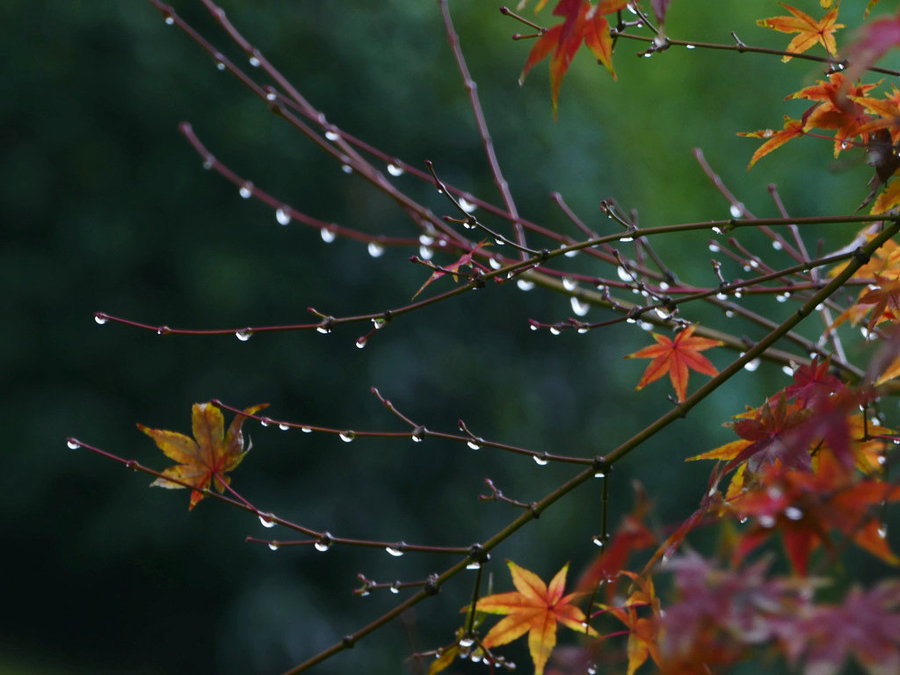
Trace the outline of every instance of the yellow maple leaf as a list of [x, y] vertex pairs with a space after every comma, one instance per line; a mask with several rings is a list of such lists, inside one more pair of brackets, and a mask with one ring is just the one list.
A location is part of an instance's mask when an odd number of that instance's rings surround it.
[[177, 464], [163, 471], [163, 477], [157, 478], [150, 486], [179, 489], [189, 486], [193, 488], [189, 508], [193, 508], [204, 496], [202, 490], [209, 489], [211, 483], [221, 494], [231, 480], [225, 474], [237, 467], [246, 453], [241, 427], [247, 415], [252, 415], [269, 404], [260, 404], [246, 409], [234, 418], [226, 434], [224, 430], [224, 418], [220, 409], [211, 403], [195, 403], [192, 408], [192, 426], [194, 439], [177, 432], [151, 428], [138, 424], [138, 428], [153, 439], [162, 451]]

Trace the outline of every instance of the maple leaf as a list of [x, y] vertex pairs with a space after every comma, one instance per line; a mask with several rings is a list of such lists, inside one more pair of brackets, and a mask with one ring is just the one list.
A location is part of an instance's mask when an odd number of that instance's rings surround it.
[[[847, 71], [854, 79], [859, 76], [876, 62], [890, 49], [900, 44], [900, 14], [894, 17], [883, 17], [870, 22], [858, 31], [856, 41], [849, 46], [846, 54], [851, 64]], [[866, 9], [866, 15], [875, 4], [873, 0]]]
[[861, 136], [863, 142], [868, 143], [868, 127], [872, 121], [866, 113], [865, 108], [854, 101], [865, 97], [867, 93], [881, 83], [851, 85], [852, 79], [839, 72], [829, 74], [828, 81], [819, 81], [814, 85], [802, 89], [786, 97], [786, 100], [806, 99], [819, 102], [803, 115], [804, 127], [806, 131], [815, 128], [836, 130], [834, 141], [834, 156], [838, 157], [840, 152], [850, 147], [852, 137]]
[[667, 570], [675, 573], [675, 583], [680, 601], [667, 607], [661, 621], [662, 642], [660, 651], [663, 662], [662, 671], [668, 673], [699, 673], [720, 672], [713, 666], [727, 666], [739, 661], [747, 647], [767, 642], [779, 636], [785, 625], [792, 621], [808, 607], [813, 583], [804, 579], [767, 578], [770, 561], [764, 559], [742, 569], [719, 569], [712, 562], [693, 552], [669, 561]]
[[713, 377], [719, 372], [706, 357], [698, 353], [723, 343], [717, 340], [692, 336], [697, 325], [693, 325], [675, 335], [674, 340], [656, 333], [652, 334], [658, 344], [647, 347], [626, 356], [625, 358], [652, 358], [653, 360], [648, 366], [636, 388], [637, 392], [648, 384], [669, 374], [679, 402], [685, 400], [690, 369]]
[[[555, 25], [541, 34], [531, 49], [519, 79], [521, 85], [533, 66], [550, 56], [551, 94], [554, 118], [557, 114], [559, 89], [571, 62], [583, 42], [615, 78], [615, 74], [612, 64], [612, 43], [609, 33], [609, 24], [604, 15], [625, 8], [628, 0], [603, 0], [593, 7], [589, 0], [560, 0], [553, 11], [553, 15], [565, 17], [563, 22]], [[545, 4], [540, 3], [538, 10]]]
[[[619, 574], [631, 580], [633, 590], [623, 605], [616, 606], [598, 603], [601, 610], [610, 613], [629, 628], [627, 647], [628, 665], [626, 675], [631, 675], [650, 658], [659, 666], [661, 662], [659, 647], [659, 618], [661, 614], [660, 603], [656, 596], [652, 579], [647, 575], [639, 575], [623, 569]], [[646, 608], [650, 610], [650, 617], [642, 616], [645, 612], [639, 611]]]
[[560, 623], [576, 631], [598, 637], [596, 630], [585, 625], [586, 618], [582, 610], [572, 603], [578, 593], [563, 595], [568, 567], [568, 563], [555, 575], [548, 586], [535, 574], [510, 561], [506, 561], [517, 591], [490, 595], [477, 600], [476, 611], [508, 615], [490, 629], [481, 644], [486, 648], [507, 644], [525, 634], [529, 634], [529, 649], [535, 668], [535, 675], [542, 675], [545, 665], [556, 643], [557, 624]]
[[458, 281], [457, 275], [462, 267], [467, 266], [472, 268], [477, 267], [484, 270], [482, 265], [473, 259], [474, 254], [481, 248], [490, 244], [486, 241], [482, 241], [469, 251], [464, 254], [456, 261], [439, 269], [435, 269], [433, 273], [417, 291], [412, 297], [415, 298], [430, 284], [434, 281], [443, 276], [449, 274], [453, 277], [454, 281]]
[[[833, 33], [845, 25], [836, 23], [838, 8], [831, 9], [821, 20], [817, 21], [807, 14], [787, 4], [780, 3], [793, 16], [781, 16], [758, 20], [756, 24], [784, 33], [799, 33], [791, 41], [787, 47], [787, 51], [798, 53], [805, 52], [817, 43], [822, 45], [830, 56], [836, 56], [837, 50]], [[783, 63], [789, 61], [793, 56], [785, 55], [782, 59]]]
[[872, 675], [888, 675], [900, 672], [900, 614], [896, 611], [900, 606], [900, 582], [893, 579], [883, 581], [867, 591], [855, 588], [848, 592], [840, 606], [813, 606], [793, 630], [783, 631], [781, 636], [787, 646], [789, 655], [795, 659], [799, 654], [805, 653], [806, 673], [836, 673], [851, 653]]
[[756, 471], [764, 464], [770, 464], [778, 460], [789, 466], [809, 470], [811, 466], [808, 445], [788, 442], [789, 432], [800, 426], [811, 414], [807, 408], [796, 402], [788, 403], [787, 398], [782, 391], [776, 398], [767, 400], [752, 416], [742, 415], [737, 421], [729, 423], [737, 435], [751, 443], [743, 447], [725, 468], [726, 473], [748, 459], [750, 471]]
[[820, 362], [817, 355], [809, 365], [800, 365], [793, 374], [794, 383], [783, 390], [787, 399], [796, 399], [802, 406], [820, 395], [830, 395], [840, 392], [844, 387], [843, 381], [833, 375], [829, 374], [830, 362], [830, 357]]
[[209, 489], [211, 483], [220, 494], [231, 481], [225, 474], [237, 467], [249, 449], [244, 450], [244, 441], [241, 427], [247, 415], [251, 415], [266, 407], [267, 403], [250, 407], [235, 416], [226, 434], [224, 430], [224, 418], [220, 409], [211, 403], [195, 403], [192, 408], [192, 427], [194, 438], [173, 431], [154, 429], [138, 424], [138, 428], [153, 439], [162, 452], [178, 464], [163, 471], [163, 476], [153, 481], [152, 486], [174, 489], [179, 489], [189, 486], [193, 487], [189, 508], [193, 509], [204, 496], [202, 490]]
[[752, 157], [747, 167], [748, 170], [761, 158], [783, 145], [792, 139], [801, 136], [805, 133], [804, 128], [804, 122], [801, 120], [795, 120], [785, 115], [784, 118], [784, 126], [782, 130], [776, 131], [770, 128], [751, 132], [738, 132], [737, 136], [766, 139], [765, 143], [758, 148]]
[[876, 275], [877, 286], [861, 295], [857, 301], [857, 305], [872, 305], [871, 314], [867, 327], [870, 332], [879, 324], [885, 321], [896, 322], [900, 316], [900, 279], [887, 280]]
[[890, 564], [900, 562], [887, 545], [882, 524], [872, 516], [873, 509], [884, 503], [900, 499], [900, 489], [876, 478], [860, 480], [829, 451], [820, 451], [817, 455], [813, 473], [790, 469], [781, 464], [769, 466], [756, 477], [756, 486], [728, 500], [728, 507], [741, 518], [755, 517], [754, 525], [743, 534], [734, 556], [740, 560], [772, 534], [780, 534], [792, 565], [799, 574], [805, 575], [810, 554], [820, 543], [833, 548], [829, 532], [836, 529], [861, 547]]

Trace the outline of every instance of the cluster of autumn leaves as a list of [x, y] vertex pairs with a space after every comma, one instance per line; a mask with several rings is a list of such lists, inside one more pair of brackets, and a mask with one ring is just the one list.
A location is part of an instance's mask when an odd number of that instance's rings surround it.
[[[462, 611], [474, 613], [476, 627], [491, 613], [504, 616], [481, 637], [469, 635], [441, 651], [428, 672], [445, 670], [466, 649], [481, 649], [490, 659], [494, 650], [525, 635], [537, 675], [551, 663], [563, 673], [566, 659], [552, 660], [560, 624], [586, 636], [576, 659], [581, 664], [599, 662], [611, 637], [625, 635], [628, 675], [650, 660], [665, 673], [695, 673], [736, 663], [758, 645], [769, 645], [789, 663], [805, 663], [808, 672], [833, 673], [852, 655], [872, 673], [900, 673], [900, 582], [888, 579], [868, 589], [855, 588], [831, 604], [818, 601], [820, 564], [835, 564], [844, 549], [854, 545], [893, 565], [900, 561], [887, 544], [883, 513], [887, 504], [900, 499], [900, 488], [886, 479], [885, 469], [897, 435], [867, 414], [880, 385], [900, 375], [900, 346], [865, 386], [851, 387], [830, 373], [829, 359], [817, 359], [795, 371], [791, 385], [728, 422], [737, 439], [689, 459], [716, 461], [701, 506], [668, 537], [648, 526], [649, 503], [642, 496], [569, 594], [565, 593], [568, 564], [547, 582], [510, 560], [508, 566], [515, 590], [483, 597]], [[786, 51], [795, 55], [821, 44], [836, 66], [826, 79], [786, 97], [810, 102], [800, 118], [785, 117], [784, 127], [742, 134], [764, 140], [749, 165], [795, 138], [829, 131], [836, 157], [852, 145], [866, 148], [874, 168], [872, 213], [885, 213], [900, 206], [900, 180], [890, 181], [900, 166], [900, 89], [873, 95], [879, 83], [860, 84], [838, 67], [836, 40], [838, 2], [822, 0], [825, 15], [818, 20], [786, 4], [789, 15], [760, 20], [760, 25], [794, 35]], [[170, 488], [191, 488], [190, 509], [212, 488], [224, 492], [231, 472], [246, 454], [240, 425], [266, 405], [253, 406], [237, 416], [226, 431], [221, 410], [211, 403], [193, 405], [193, 436], [139, 426], [175, 464], [152, 484]], [[627, 0], [560, 0], [552, 12], [564, 20], [539, 35], [529, 55], [522, 75], [549, 56], [554, 110], [560, 83], [582, 43], [613, 73], [609, 15], [627, 8]], [[900, 322], [900, 247], [889, 241], [853, 278], [868, 283], [836, 323], [865, 321], [869, 332]], [[669, 375], [678, 402], [686, 400], [690, 370], [714, 376], [717, 369], [700, 353], [721, 343], [694, 335], [691, 325], [671, 338], [654, 334], [656, 343], [628, 356], [652, 359], [637, 388]], [[713, 560], [678, 548], [696, 527], [719, 522], [723, 534], [719, 555]], [[781, 542], [792, 573], [775, 573], [770, 558], [753, 553], [771, 541]], [[886, 23], [872, 30], [876, 54], [892, 38]], [[664, 577], [674, 600], [664, 605], [655, 588]], [[433, 275], [425, 285], [472, 262], [471, 253], [453, 268]], [[652, 2], [661, 25], [669, 2]], [[610, 620], [619, 625], [602, 634]], [[635, 557], [644, 563], [631, 570]]]

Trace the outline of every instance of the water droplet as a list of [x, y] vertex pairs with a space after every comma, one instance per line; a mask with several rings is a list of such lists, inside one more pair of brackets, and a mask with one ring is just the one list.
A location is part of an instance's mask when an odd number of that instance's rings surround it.
[[546, 456], [546, 453], [542, 453], [544, 454], [534, 455], [532, 457], [535, 463], [540, 466], [546, 466], [549, 462]]
[[268, 547], [271, 551], [276, 551], [279, 549], [279, 545], [275, 542], [269, 542]]
[[538, 330], [538, 326], [536, 324], [532, 323], [529, 326], [531, 331], [536, 331]]
[[169, 333], [171, 329], [167, 326], [161, 326], [157, 328], [157, 335], [165, 335]]
[[207, 171], [212, 169], [214, 165], [215, 161], [214, 157], [210, 155], [205, 158], [202, 165], [202, 168]]
[[596, 546], [602, 549], [605, 545], [605, 541], [603, 537], [599, 535], [592, 536], [592, 543]]
[[590, 308], [590, 304], [582, 302], [579, 298], [573, 296], [570, 298], [570, 302], [573, 313], [577, 316], [582, 317], [586, 315]]
[[364, 349], [367, 343], [367, 340], [365, 336], [361, 336], [356, 340], [355, 344], [358, 349]]
[[569, 277], [563, 277], [562, 282], [563, 288], [568, 291], [573, 291], [577, 286], [577, 282]]
[[393, 594], [399, 594], [400, 590], [399, 586], [400, 582], [399, 581], [395, 581], [389, 588], [390, 592]]
[[105, 314], [97, 313], [93, 316], [95, 321], [98, 325], [103, 325], [108, 322], [108, 318]]
[[260, 512], [258, 515], [260, 523], [263, 527], [268, 529], [274, 527], [276, 523], [275, 522], [273, 514], [269, 513], [264, 513]]
[[385, 548], [385, 551], [390, 555], [394, 557], [400, 557], [404, 555], [405, 543], [401, 542], [396, 545], [390, 545]]
[[284, 431], [285, 431], [289, 430], [290, 426], [288, 424], [284, 423], [279, 423], [278, 426], [279, 430]]
[[336, 131], [332, 130], [327, 130], [325, 133], [325, 137], [327, 140], [332, 142], [337, 140], [340, 136]]
[[602, 471], [598, 471], [594, 473], [594, 478], [600, 479], [605, 478], [607, 474]]
[[467, 564], [465, 568], [465, 569], [470, 570], [476, 570], [480, 569], [482, 565], [481, 564], [480, 562], [476, 560], [477, 561], [472, 561]]
[[272, 91], [268, 91], [266, 95], [266, 100], [270, 102], [274, 102], [276, 100], [277, 96], [276, 92]]
[[254, 53], [254, 54], [250, 56], [248, 60], [251, 67], [259, 67], [261, 63], [261, 62], [256, 53]]
[[629, 243], [634, 241], [634, 240], [633, 236], [629, 236], [627, 235], [619, 238], [619, 241], [623, 243]]
[[620, 280], [627, 282], [633, 281], [632, 275], [622, 266], [618, 266], [616, 271], [618, 276]]
[[174, 25], [175, 21], [174, 17], [170, 15], [167, 14], [165, 17], [164, 22], [166, 25], [170, 26]]
[[217, 70], [221, 71], [225, 71], [226, 67], [225, 63], [221, 60], [217, 59], [216, 62], [216, 66]]
[[423, 426], [418, 426], [412, 431], [411, 436], [411, 440], [416, 443], [419, 443], [423, 441], [426, 434], [428, 430]]
[[824, 309], [824, 304], [822, 303], [816, 304], [815, 311], [820, 312]]
[[775, 298], [777, 302], [782, 303], [786, 302], [789, 298], [790, 294], [786, 292], [785, 293], [776, 295], [776, 297]]
[[777, 240], [773, 240], [771, 245], [773, 249], [777, 251], [782, 250], [783, 246], [781, 242]]
[[743, 204], [732, 204], [729, 209], [730, 213], [733, 218], [739, 218], [743, 213]]
[[882, 523], [878, 526], [876, 531], [878, 536], [882, 539], [886, 539], [887, 535], [887, 525]]
[[534, 287], [534, 283], [528, 280], [524, 279], [517, 279], [517, 285], [518, 289], [526, 292], [532, 290]]
[[725, 311], [725, 317], [731, 319], [729, 318], [733, 318], [735, 315], [734, 311], [729, 309]]
[[372, 323], [376, 330], [378, 330], [382, 328], [386, 325], [387, 321], [382, 317], [376, 317], [371, 319]]
[[469, 440], [468, 442], [467, 440], [467, 445], [470, 449], [474, 450], [478, 450], [482, 447], [479, 443], [474, 440]]
[[320, 552], [326, 552], [332, 547], [333, 543], [333, 537], [329, 532], [325, 532], [314, 544], [315, 549]]
[[350, 174], [354, 171], [351, 165], [344, 163], [341, 167], [341, 171], [345, 174]]
[[289, 224], [291, 220], [291, 217], [288, 211], [284, 208], [278, 208], [275, 212], [275, 217], [278, 224], [285, 226]]
[[384, 252], [384, 247], [379, 244], [375, 242], [370, 242], [367, 248], [369, 255], [374, 258], [377, 258], [382, 256]]
[[320, 233], [321, 239], [326, 243], [331, 243], [335, 241], [336, 237], [336, 233], [332, 230], [328, 228], [321, 228]]
[[748, 517], [746, 516], [741, 516], [739, 519], [739, 523], [742, 524], [746, 523], [748, 521]]
[[720, 252], [721, 249], [719, 245], [713, 242], [711, 242], [708, 247], [711, 252], [715, 253]]
[[81, 446], [79, 442], [75, 439], [71, 438], [69, 440], [68, 438], [66, 444], [69, 449], [74, 450], [79, 449]]
[[725, 233], [724, 232], [719, 226], [714, 226], [711, 228], [713, 233], [717, 235], [721, 235]]
[[793, 521], [797, 521], [802, 519], [803, 515], [802, 511], [798, 508], [790, 506], [785, 509], [784, 514], [786, 518]]
[[474, 644], [474, 640], [469, 637], [464, 637], [459, 640], [458, 644], [460, 648], [466, 649], [472, 647]]
[[696, 45], [691, 44], [688, 44], [684, 45], [686, 49], [691, 50], [692, 50], [696, 49]]
[[426, 246], [419, 246], [419, 256], [424, 260], [431, 260], [433, 256], [433, 251], [430, 247]]
[[261, 426], [266, 427], [271, 426], [272, 422], [271, 418], [267, 417], [262, 417], [260, 421]]
[[236, 331], [235, 335], [237, 339], [243, 342], [247, 342], [251, 338], [253, 334], [252, 330], [249, 328], [244, 328]]
[[356, 437], [355, 433], [351, 430], [346, 431], [342, 432], [338, 435], [343, 442], [348, 443], [352, 442]]
[[554, 336], [558, 336], [562, 333], [561, 329], [557, 326], [551, 326], [549, 329], [550, 334]]
[[494, 244], [497, 246], [504, 246], [506, 242], [501, 238], [495, 236], [494, 240]]
[[387, 171], [390, 175], [394, 177], [398, 177], [404, 174], [405, 170], [400, 166], [396, 164], [392, 163], [387, 163]]
[[247, 180], [239, 189], [239, 193], [240, 197], [244, 199], [248, 199], [252, 196], [253, 192], [253, 183]]
[[726, 300], [728, 296], [727, 295], [726, 293], [720, 292], [716, 294], [716, 298], [719, 300]]
[[761, 360], [758, 358], [754, 358], [746, 363], [743, 368], [749, 372], [753, 372], [756, 371], [761, 363]]
[[789, 376], [793, 376], [793, 369], [790, 365], [786, 365], [782, 367], [782, 371], [785, 375]]
[[459, 205], [465, 213], [470, 214], [474, 212], [477, 208], [477, 205], [471, 201], [462, 196], [457, 199]]
[[304, 433], [311, 433], [312, 431], [313, 430], [309, 427], [304, 426], [302, 427], [301, 428], [301, 432]]
[[758, 521], [761, 527], [766, 528], [773, 528], [776, 522], [774, 517], [768, 514], [764, 514], [758, 517]]
[[494, 258], [490, 258], [489, 260], [489, 264], [491, 268], [495, 270], [499, 270], [502, 266], [502, 264], [499, 259]]

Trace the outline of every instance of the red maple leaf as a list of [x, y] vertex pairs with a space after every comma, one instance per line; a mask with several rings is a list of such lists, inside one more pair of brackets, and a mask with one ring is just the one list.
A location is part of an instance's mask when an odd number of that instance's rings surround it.
[[653, 360], [648, 366], [636, 388], [637, 392], [648, 384], [669, 374], [679, 402], [685, 400], [690, 369], [713, 377], [719, 372], [708, 359], [698, 353], [712, 347], [722, 345], [721, 341], [708, 338], [692, 337], [697, 325], [692, 325], [676, 335], [673, 340], [665, 336], [654, 333], [652, 335], [658, 344], [647, 347], [626, 356], [625, 358], [652, 358]]
[[456, 261], [439, 269], [435, 269], [433, 273], [417, 291], [413, 296], [413, 299], [417, 296], [431, 283], [441, 277], [449, 274], [453, 277], [454, 281], [458, 280], [457, 275], [462, 267], [468, 266], [468, 267], [484, 269], [483, 265], [472, 259], [474, 255], [481, 248], [489, 245], [487, 241], [483, 241], [464, 254]]
[[565, 17], [563, 22], [548, 29], [537, 40], [529, 54], [519, 80], [521, 84], [532, 67], [550, 55], [550, 72], [553, 112], [556, 117], [559, 89], [572, 60], [583, 42], [615, 78], [615, 74], [612, 64], [612, 42], [609, 32], [609, 24], [604, 15], [625, 8], [628, 0], [603, 0], [593, 7], [589, 0], [560, 0], [553, 11], [553, 15]]
[[246, 409], [234, 418], [226, 434], [224, 430], [224, 420], [221, 410], [211, 403], [195, 403], [192, 408], [193, 439], [178, 432], [149, 428], [141, 424], [137, 425], [140, 430], [152, 438], [160, 449], [177, 464], [163, 471], [163, 477], [158, 478], [150, 485], [178, 490], [189, 486], [193, 488], [189, 508], [193, 508], [204, 496], [203, 491], [213, 485], [220, 494], [230, 482], [230, 477], [225, 474], [237, 467], [249, 449], [245, 450], [241, 427], [247, 415], [254, 414], [269, 404], [259, 404]]
[[873, 516], [873, 509], [883, 503], [900, 499], [900, 487], [890, 485], [878, 479], [859, 479], [835, 458], [833, 453], [823, 449], [817, 455], [814, 473], [790, 469], [780, 464], [770, 466], [756, 476], [755, 486], [728, 500], [727, 506], [740, 518], [755, 518], [754, 523], [742, 536], [735, 550], [735, 558], [743, 558], [775, 532], [781, 536], [788, 556], [795, 570], [802, 575], [806, 574], [810, 553], [821, 544], [832, 548], [831, 530], [837, 530], [863, 548], [887, 562], [894, 564], [900, 562], [887, 545], [882, 524]]
[[808, 445], [789, 442], [789, 433], [803, 423], [811, 413], [808, 409], [796, 402], [788, 403], [786, 396], [782, 393], [768, 400], [751, 416], [745, 416], [730, 424], [737, 435], [751, 443], [742, 448], [725, 467], [723, 473], [731, 470], [747, 460], [750, 471], [756, 471], [764, 464], [773, 464], [777, 459], [786, 465], [810, 471], [811, 465]]
[[809, 365], [802, 365], [793, 373], [794, 383], [785, 389], [785, 394], [788, 399], [795, 399], [802, 405], [820, 395], [830, 395], [838, 392], [844, 388], [843, 382], [834, 375], [829, 374], [830, 358], [826, 358], [820, 362], [817, 355]]
[[780, 636], [786, 646], [789, 656], [796, 660], [801, 654], [805, 655], [806, 673], [836, 673], [851, 654], [862, 664], [869, 673], [884, 675], [900, 672], [900, 611], [900, 582], [893, 579], [883, 581], [867, 591], [856, 588], [847, 593], [842, 604], [834, 606], [814, 605], [801, 621], [786, 625]]

